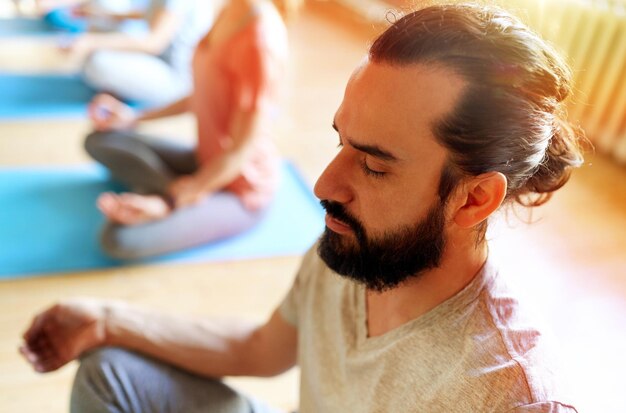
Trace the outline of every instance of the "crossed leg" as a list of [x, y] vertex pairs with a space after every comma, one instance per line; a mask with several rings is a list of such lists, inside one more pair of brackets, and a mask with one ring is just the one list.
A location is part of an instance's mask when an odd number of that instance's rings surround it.
[[197, 376], [151, 358], [129, 351], [118, 348], [109, 347], [96, 350], [83, 356], [73, 384], [70, 405], [71, 413], [116, 413], [145, 412], [158, 413], [173, 412], [198, 413], [202, 412], [223, 413], [280, 413], [279, 411], [241, 394], [218, 380]]
[[172, 211], [165, 200], [168, 186], [176, 177], [194, 172], [197, 168], [194, 147], [169, 142], [154, 140], [130, 131], [112, 131], [108, 132], [95, 132], [88, 136], [85, 142], [85, 148], [90, 155], [109, 169], [113, 177], [132, 189], [132, 193], [118, 194], [106, 193], [101, 195], [96, 203], [109, 220], [103, 231], [101, 244], [107, 254], [120, 259], [136, 259], [173, 252], [207, 243], [243, 232], [258, 223], [264, 215], [263, 210], [251, 211], [245, 208], [234, 194], [227, 192], [218, 192], [191, 206]]

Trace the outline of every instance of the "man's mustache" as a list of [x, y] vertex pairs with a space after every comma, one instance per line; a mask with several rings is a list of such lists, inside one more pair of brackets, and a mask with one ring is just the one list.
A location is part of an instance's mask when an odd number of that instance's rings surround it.
[[360, 233], [363, 231], [363, 227], [357, 219], [347, 212], [344, 206], [338, 202], [325, 200], [321, 200], [320, 203], [322, 206], [331, 217], [340, 221], [346, 224], [352, 228], [355, 232]]

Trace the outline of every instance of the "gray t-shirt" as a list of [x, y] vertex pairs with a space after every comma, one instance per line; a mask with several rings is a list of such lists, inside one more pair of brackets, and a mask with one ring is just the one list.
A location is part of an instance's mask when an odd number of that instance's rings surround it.
[[489, 261], [478, 276], [463, 290], [424, 315], [380, 336], [367, 337], [364, 287], [339, 276], [329, 269], [318, 256], [315, 245], [306, 255], [293, 286], [280, 307], [281, 315], [298, 329], [298, 362], [301, 370], [300, 413], [439, 412], [451, 413], [488, 412], [577, 412], [560, 392], [545, 337], [528, 317], [514, 296], [507, 289]]

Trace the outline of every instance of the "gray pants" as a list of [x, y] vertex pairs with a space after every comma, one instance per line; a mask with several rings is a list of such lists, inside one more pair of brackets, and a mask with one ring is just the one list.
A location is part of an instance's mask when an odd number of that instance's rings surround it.
[[92, 53], [83, 65], [82, 74], [86, 83], [96, 90], [110, 93], [122, 99], [140, 103], [150, 106], [164, 106], [188, 95], [191, 90], [191, 79], [189, 73], [182, 73], [160, 57], [138, 52], [110, 50], [103, 50]]
[[[264, 210], [252, 211], [246, 209], [235, 195], [229, 192], [223, 191], [211, 195], [194, 205], [178, 209], [163, 219], [138, 225], [129, 226], [107, 223], [102, 232], [101, 244], [104, 251], [110, 256], [120, 259], [136, 259], [169, 253], [197, 246], [241, 233], [251, 228], [261, 220], [264, 214]], [[178, 176], [195, 172], [198, 167], [195, 158], [195, 148], [147, 137], [130, 131], [112, 131], [108, 132], [95, 132], [87, 136], [85, 143], [86, 150], [93, 158], [108, 168], [114, 178], [129, 187], [131, 191], [146, 194], [164, 195], [171, 181]]]
[[126, 412], [149, 413], [171, 412], [198, 413], [279, 413], [279, 411], [238, 393], [220, 381], [201, 377], [186, 372], [148, 357], [117, 348], [104, 348], [89, 353], [82, 358], [72, 389], [70, 409], [71, 413], [119, 413]]

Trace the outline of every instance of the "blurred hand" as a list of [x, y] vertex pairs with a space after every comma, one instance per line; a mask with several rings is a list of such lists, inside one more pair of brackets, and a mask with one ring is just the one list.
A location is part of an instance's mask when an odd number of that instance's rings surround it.
[[100, 7], [92, 2], [88, 2], [81, 4], [77, 5], [72, 8], [72, 14], [77, 17], [90, 18], [97, 17], [106, 16], [106, 12]]
[[82, 64], [87, 58], [91, 54], [98, 48], [96, 40], [88, 33], [75, 36], [77, 37], [63, 38], [58, 44], [61, 51], [67, 54], [67, 59], [71, 61], [75, 64]]
[[115, 129], [130, 129], [136, 125], [138, 118], [136, 112], [129, 106], [109, 94], [98, 94], [91, 101], [88, 108], [88, 114], [93, 124], [95, 129], [99, 131]]
[[178, 178], [171, 183], [168, 189], [168, 191], [174, 200], [176, 207], [181, 207], [196, 204], [207, 195], [196, 177], [192, 175], [187, 175]]
[[57, 369], [80, 356], [84, 351], [103, 345], [106, 337], [106, 308], [104, 302], [91, 299], [75, 299], [62, 302], [51, 307], [35, 317], [27, 331], [23, 334], [24, 344], [20, 347], [20, 351], [26, 359], [37, 372], [49, 372]]

